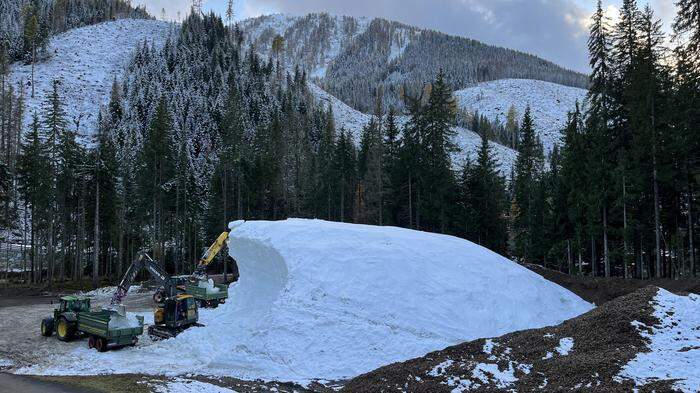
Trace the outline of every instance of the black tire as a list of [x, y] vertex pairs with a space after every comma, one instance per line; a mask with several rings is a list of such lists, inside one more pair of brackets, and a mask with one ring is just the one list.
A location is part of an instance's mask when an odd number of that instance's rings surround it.
[[67, 342], [72, 340], [75, 335], [75, 327], [71, 325], [66, 318], [62, 317], [59, 321], [56, 327], [57, 338], [61, 341]]
[[98, 352], [106, 352], [107, 350], [107, 343], [106, 339], [102, 338], [97, 338], [95, 342], [95, 348], [96, 348]]
[[95, 346], [96, 340], [99, 338], [93, 335], [90, 335], [88, 339], [88, 345], [89, 349], [93, 349]]
[[46, 337], [50, 337], [53, 333], [54, 329], [54, 320], [51, 316], [51, 318], [46, 318], [41, 321], [41, 334]]
[[197, 299], [197, 304], [198, 308], [207, 308], [207, 302], [204, 300], [200, 300], [202, 299], [198, 300]]
[[217, 300], [212, 300], [210, 303], [210, 307], [213, 308], [218, 308], [219, 304], [219, 301]]

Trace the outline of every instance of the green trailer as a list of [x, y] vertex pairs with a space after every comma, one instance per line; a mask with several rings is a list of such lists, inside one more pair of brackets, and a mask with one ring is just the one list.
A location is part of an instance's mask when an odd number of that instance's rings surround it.
[[208, 292], [206, 288], [201, 287], [196, 284], [189, 283], [185, 285], [185, 294], [192, 295], [198, 304], [199, 307], [204, 308], [210, 307], [215, 308], [224, 303], [228, 297], [228, 286], [224, 284], [215, 284], [214, 287], [218, 288], [218, 292]]
[[57, 338], [61, 341], [70, 341], [78, 338], [89, 337], [88, 346], [102, 352], [110, 348], [116, 348], [136, 344], [139, 336], [143, 333], [143, 316], [136, 316], [139, 326], [118, 327], [110, 327], [110, 320], [118, 313], [112, 310], [90, 311], [90, 298], [78, 296], [66, 296], [60, 298], [59, 308], [54, 309], [53, 316], [41, 320], [41, 334], [49, 338], [55, 331]]

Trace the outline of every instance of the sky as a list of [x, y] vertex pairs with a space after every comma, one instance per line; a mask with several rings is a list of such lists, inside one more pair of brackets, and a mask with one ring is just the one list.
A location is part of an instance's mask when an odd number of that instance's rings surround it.
[[[534, 54], [568, 68], [582, 72], [589, 72], [586, 46], [588, 21], [595, 8], [596, 0], [351, 0], [234, 0], [236, 20], [272, 13], [286, 13], [301, 15], [312, 12], [326, 12], [339, 15], [379, 17], [474, 39], [490, 44], [515, 49]], [[165, 20], [177, 20], [186, 16], [193, 0], [132, 0], [132, 4], [144, 4], [153, 15], [162, 18], [162, 11], [165, 7]], [[668, 31], [675, 12], [674, 0], [638, 0], [640, 8], [649, 2]], [[203, 10], [225, 14], [227, 0], [203, 0]], [[614, 20], [622, 0], [603, 0], [608, 15]]]

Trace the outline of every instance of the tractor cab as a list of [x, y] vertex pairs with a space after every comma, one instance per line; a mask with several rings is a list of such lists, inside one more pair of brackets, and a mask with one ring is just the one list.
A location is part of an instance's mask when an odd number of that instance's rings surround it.
[[91, 304], [91, 299], [87, 297], [77, 296], [65, 296], [60, 298], [59, 308], [54, 311], [60, 315], [66, 313], [86, 312], [90, 311]]

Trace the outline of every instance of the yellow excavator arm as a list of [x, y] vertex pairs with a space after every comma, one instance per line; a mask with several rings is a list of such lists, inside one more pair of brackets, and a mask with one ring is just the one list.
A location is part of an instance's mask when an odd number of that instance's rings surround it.
[[214, 242], [205, 252], [200, 259], [197, 267], [195, 271], [195, 275], [202, 275], [206, 269], [206, 268], [213, 260], [217, 256], [221, 249], [225, 246], [230, 234], [231, 229], [227, 229], [227, 230], [221, 233]]

